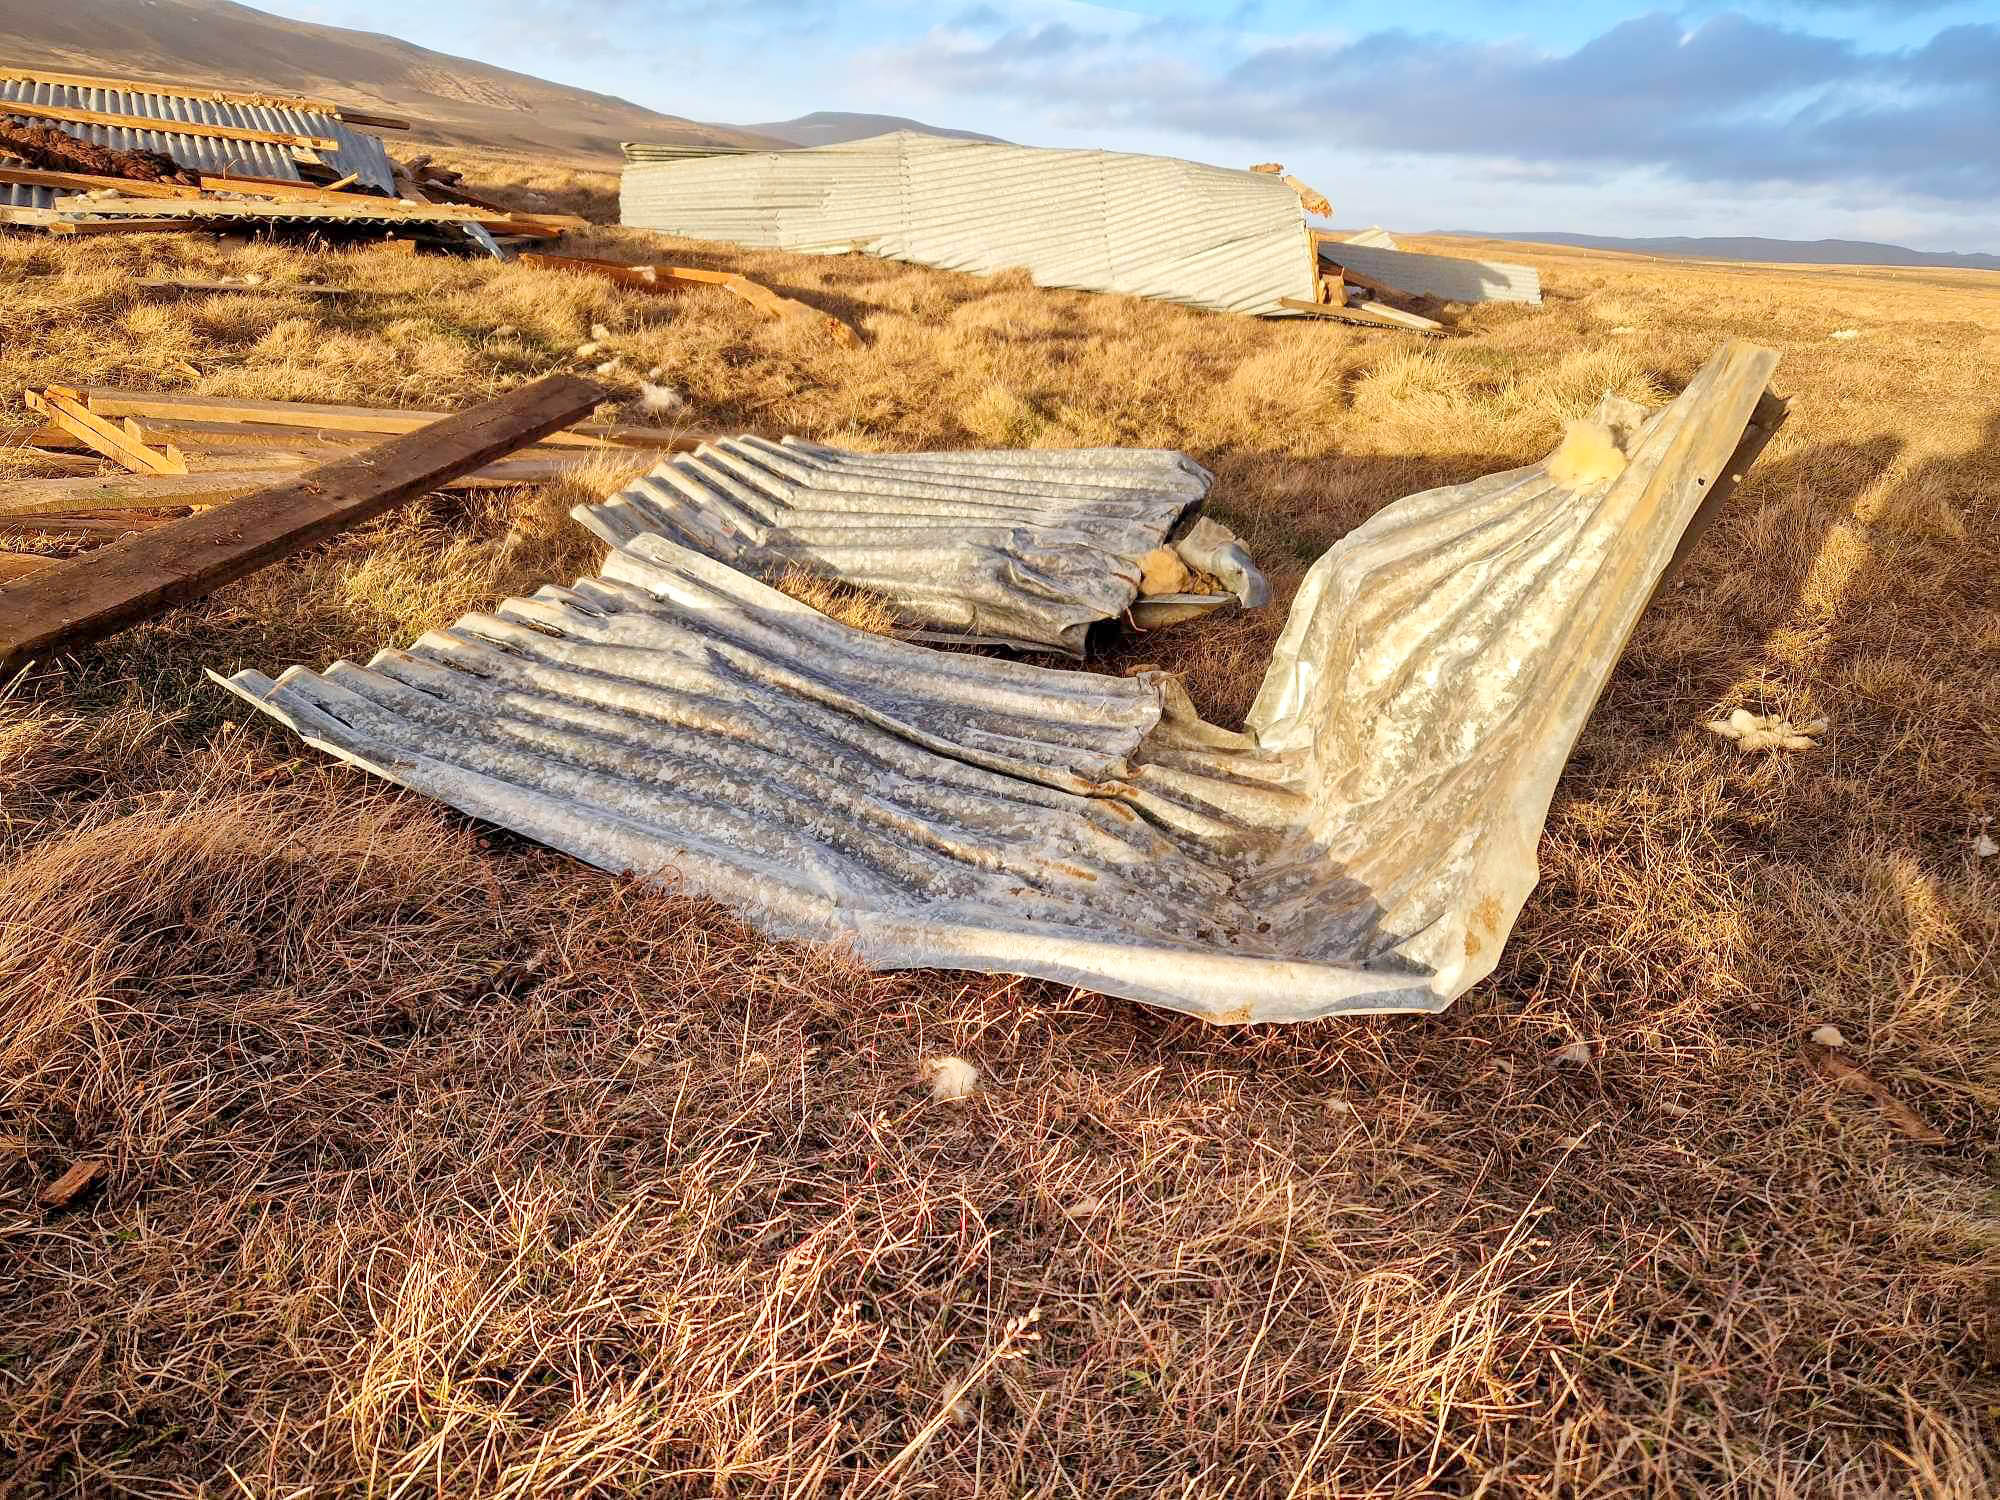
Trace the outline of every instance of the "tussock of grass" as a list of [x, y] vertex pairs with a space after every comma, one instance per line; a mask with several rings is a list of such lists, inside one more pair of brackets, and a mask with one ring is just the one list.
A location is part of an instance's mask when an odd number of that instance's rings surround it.
[[[1043, 984], [951, 973], [871, 977], [837, 952], [763, 944], [712, 904], [596, 873], [332, 764], [205, 684], [199, 669], [362, 657], [500, 597], [592, 570], [599, 548], [565, 514], [628, 476], [424, 500], [0, 690], [0, 1138], [0, 1310], [0, 1482], [29, 1492], [198, 1494], [229, 1472], [260, 1493], [1492, 1494], [1991, 1495], [1995, 1450], [2000, 871], [1967, 850], [2000, 799], [1990, 688], [2000, 629], [1985, 498], [2000, 490], [2000, 423], [1980, 359], [2000, 320], [1978, 274], [1709, 269], [1537, 248], [1551, 304], [1469, 310], [1465, 337], [1430, 345], [1354, 328], [1267, 324], [842, 257], [751, 255], [601, 230], [579, 252], [738, 268], [854, 322], [868, 343], [851, 351], [708, 292], [673, 298], [470, 261], [159, 240], [0, 241], [0, 385], [120, 383], [315, 400], [457, 406], [559, 367], [601, 322], [633, 377], [604, 414], [638, 421], [637, 376], [662, 365], [695, 426], [903, 449], [998, 441], [1174, 445], [1217, 471], [1214, 509], [1270, 567], [1273, 609], [1129, 641], [1098, 666], [1165, 665], [1213, 717], [1241, 718], [1304, 566], [1394, 496], [1541, 458], [1606, 389], [1641, 400], [1675, 391], [1728, 332], [1777, 344], [1793, 419], [1641, 625], [1564, 778], [1540, 852], [1545, 874], [1493, 979], [1444, 1016], [1226, 1032]], [[1798, 1061], [1798, 1040], [1832, 1022], [1855, 1060], [1955, 1143], [1923, 1149]], [[342, 304], [246, 295], [142, 304], [133, 276], [249, 272], [383, 290]], [[1813, 753], [1743, 757], [1700, 727], [1735, 708], [1832, 722]], [[477, 187], [526, 186], [601, 213], [608, 179], [455, 151]], [[39, 1186], [87, 1156], [110, 1163], [103, 1187], [64, 1212], [35, 1206]], [[977, 1093], [939, 1108], [923, 1064], [948, 1053], [978, 1067]], [[873, 629], [868, 604], [794, 578], [789, 591]], [[1828, 295], [1869, 340], [1826, 339]]]

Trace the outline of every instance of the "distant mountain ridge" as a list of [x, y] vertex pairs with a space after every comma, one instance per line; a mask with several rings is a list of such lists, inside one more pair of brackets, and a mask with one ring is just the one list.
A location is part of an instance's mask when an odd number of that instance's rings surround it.
[[797, 146], [806, 147], [836, 144], [906, 130], [949, 138], [998, 143], [1001, 138], [977, 132], [936, 126], [899, 116], [838, 111], [815, 111], [787, 121], [738, 126], [742, 130], [776, 138]]
[[1796, 264], [1836, 264], [2000, 270], [2000, 255], [1972, 252], [1927, 252], [1885, 243], [1835, 239], [1798, 240], [1758, 237], [1675, 237], [1629, 238], [1554, 232], [1495, 232], [1458, 230], [1433, 232], [1442, 236], [1506, 240], [1677, 257]]
[[304, 94], [412, 120], [412, 137], [420, 141], [501, 147], [546, 154], [615, 159], [621, 140], [776, 150], [788, 143], [750, 131], [658, 113], [617, 97], [560, 84], [415, 45], [384, 35], [287, 19], [223, 0], [0, 0], [0, 60], [48, 70]]

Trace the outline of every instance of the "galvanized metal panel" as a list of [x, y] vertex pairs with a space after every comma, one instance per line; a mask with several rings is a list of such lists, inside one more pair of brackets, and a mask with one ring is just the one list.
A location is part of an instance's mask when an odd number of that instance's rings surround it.
[[56, 196], [54, 191], [49, 188], [10, 183], [0, 183], [0, 207], [49, 210], [53, 208]]
[[217, 680], [340, 759], [609, 869], [669, 878], [734, 905], [772, 936], [845, 940], [877, 968], [960, 967], [1054, 979], [1223, 1021], [1289, 1021], [1351, 1011], [1438, 1010], [1487, 974], [1536, 878], [1537, 837], [1569, 750], [1689, 522], [1720, 485], [1777, 356], [1733, 341], [1630, 444], [1630, 463], [1617, 478], [1572, 489], [1536, 465], [1393, 502], [1329, 551], [1308, 574], [1243, 734], [1202, 723], [1164, 674], [1113, 678], [925, 649], [852, 631], [696, 552], [649, 535], [612, 554], [600, 578], [518, 599], [358, 666]]
[[[575, 517], [613, 547], [629, 546], [643, 535], [658, 535], [739, 568], [768, 575], [792, 564], [884, 595], [909, 630], [1083, 655], [1090, 626], [1122, 616], [1137, 598], [1144, 557], [1187, 529], [1213, 481], [1207, 470], [1177, 452], [1115, 449], [869, 454], [785, 439], [781, 444], [747, 436], [704, 445], [694, 454], [676, 456], [601, 504], [577, 507]], [[1188, 560], [1233, 586], [1231, 595], [1183, 598], [1192, 607], [1264, 603], [1266, 586], [1238, 544], [1234, 553]], [[1227, 549], [1235, 540], [1212, 524], [1204, 542]]]
[[318, 151], [321, 161], [338, 175], [356, 174], [358, 187], [393, 195], [393, 176], [384, 142], [328, 115], [274, 104], [260, 105], [193, 98], [143, 89], [107, 89], [0, 78], [0, 116], [9, 101], [133, 116], [159, 122], [156, 126], [116, 126], [40, 120], [67, 134], [111, 149], [155, 151], [168, 156], [183, 167], [202, 173], [265, 176], [291, 181], [303, 181], [290, 148], [279, 144], [224, 139], [201, 133], [203, 124], [333, 139], [339, 143], [337, 152]]
[[1134, 294], [1225, 311], [1284, 316], [1284, 299], [1315, 301], [1316, 280], [1298, 195], [1276, 178], [1169, 158], [1105, 152], [1040, 149], [899, 132], [859, 143], [703, 160], [628, 163], [621, 183], [621, 218], [625, 225], [764, 248], [823, 254], [854, 250], [980, 275], [1025, 268], [1038, 285]]
[[1349, 242], [1335, 244], [1321, 243], [1320, 257], [1407, 293], [1464, 303], [1500, 301], [1540, 304], [1541, 298], [1539, 275], [1534, 268], [1522, 265], [1425, 254]]

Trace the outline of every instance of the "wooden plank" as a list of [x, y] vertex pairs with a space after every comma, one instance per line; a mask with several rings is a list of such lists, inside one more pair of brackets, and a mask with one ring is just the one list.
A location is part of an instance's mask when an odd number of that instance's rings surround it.
[[366, 203], [380, 206], [385, 211], [392, 211], [398, 207], [409, 207], [398, 200], [351, 192], [291, 180], [241, 174], [204, 174], [200, 175], [202, 193], [235, 192], [269, 198], [346, 205]]
[[300, 134], [116, 113], [6, 100], [0, 102], [0, 116], [45, 119], [64, 123], [93, 124], [145, 132], [282, 145], [338, 152], [341, 144], [336, 139]]
[[42, 572], [0, 593], [0, 667], [70, 650], [195, 598], [493, 461], [584, 416], [606, 395], [602, 387], [574, 376], [556, 374], [483, 404], [233, 502], [92, 552], [64, 566]]
[[0, 585], [37, 574], [62, 560], [35, 554], [0, 550]]
[[1411, 294], [1388, 286], [1377, 279], [1338, 264], [1323, 260], [1322, 268], [1327, 279], [1336, 278], [1373, 293], [1378, 297], [1408, 298]]
[[544, 269], [572, 271], [611, 280], [633, 289], [657, 293], [672, 292], [690, 284], [714, 285], [732, 293], [773, 318], [804, 317], [820, 323], [847, 347], [857, 347], [860, 341], [854, 329], [841, 320], [797, 300], [786, 297], [739, 273], [661, 265], [630, 265], [600, 260], [525, 252], [518, 257], [520, 263]]
[[294, 469], [275, 470], [267, 468], [174, 476], [122, 475], [0, 481], [0, 516], [15, 517], [137, 507], [214, 504], [259, 490], [293, 477]]
[[93, 449], [137, 474], [187, 475], [186, 462], [170, 447], [163, 452], [152, 450], [126, 430], [122, 430], [89, 409], [80, 392], [63, 387], [52, 386], [40, 392], [31, 389], [23, 393], [25, 404]]
[[1280, 305], [1286, 308], [1325, 317], [1375, 326], [1398, 328], [1430, 333], [1444, 332], [1444, 324], [1373, 302], [1351, 303], [1343, 307], [1291, 298], [1281, 298]]
[[181, 219], [112, 219], [93, 222], [82, 222], [58, 220], [46, 224], [47, 233], [63, 237], [83, 235], [131, 235], [151, 233], [202, 233], [207, 227], [197, 220]]
[[79, 192], [113, 189], [132, 196], [168, 198], [199, 198], [201, 189], [183, 184], [154, 182], [111, 176], [60, 171], [0, 164], [0, 183], [35, 186]]
[[338, 117], [346, 123], [370, 129], [383, 129], [405, 131], [413, 128], [412, 122], [403, 118], [363, 111], [345, 106], [335, 106]]
[[[413, 431], [446, 415], [442, 412], [208, 396], [166, 392], [152, 393], [94, 386], [83, 392], [90, 410], [104, 416], [132, 416], [217, 421], [237, 420], [274, 425], [390, 434]], [[542, 440], [548, 445], [595, 448], [624, 447], [679, 451], [685, 437], [664, 429], [612, 424], [577, 423]]]
[[115, 535], [151, 529], [176, 518], [154, 510], [118, 509], [99, 512], [73, 512], [20, 516], [0, 515], [0, 539], [56, 535], [75, 535], [88, 536]]
[[[149, 443], [174, 445], [182, 450], [200, 453], [216, 450], [238, 451], [254, 449], [307, 452], [364, 446], [376, 440], [379, 434], [321, 428], [295, 428], [265, 424], [197, 421], [157, 417], [144, 419], [140, 427]], [[583, 455], [578, 446], [543, 442], [520, 450], [520, 456], [564, 456], [574, 459]]]
[[304, 222], [407, 221], [415, 225], [480, 223], [518, 229], [517, 221], [494, 218], [482, 210], [450, 205], [419, 206], [364, 194], [338, 193], [330, 201], [294, 203], [290, 201], [226, 199], [204, 196], [194, 200], [173, 200], [81, 197], [58, 199], [54, 206], [58, 213], [95, 215], [108, 218], [152, 216], [169, 220], [213, 220], [288, 218]]
[[[248, 466], [182, 476], [118, 475], [52, 479], [0, 480], [0, 525], [50, 516], [110, 512], [143, 507], [189, 507], [201, 510], [290, 480], [315, 460], [327, 462], [348, 456], [342, 449], [329, 449], [314, 453], [239, 451], [233, 456]], [[614, 447], [586, 450], [530, 445], [512, 456], [481, 467], [436, 488], [461, 491], [544, 482], [572, 473], [597, 456], [622, 453], [639, 460], [644, 450]], [[676, 437], [659, 451], [690, 452], [709, 439], [700, 434]]]

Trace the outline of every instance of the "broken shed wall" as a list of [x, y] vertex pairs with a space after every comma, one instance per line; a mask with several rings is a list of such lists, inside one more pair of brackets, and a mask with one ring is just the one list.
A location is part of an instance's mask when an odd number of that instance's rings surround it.
[[0, 117], [8, 101], [146, 118], [150, 125], [105, 125], [34, 119], [79, 139], [115, 150], [148, 150], [166, 155], [184, 168], [211, 175], [234, 174], [303, 181], [291, 147], [276, 143], [226, 139], [204, 134], [202, 126], [209, 125], [333, 139], [339, 149], [314, 153], [336, 176], [357, 175], [357, 187], [392, 195], [395, 183], [383, 141], [322, 113], [289, 107], [191, 98], [167, 91], [99, 88], [0, 78]]
[[1281, 315], [1283, 299], [1316, 300], [1316, 275], [1298, 194], [1275, 177], [1163, 157], [989, 144], [900, 132], [868, 140], [803, 150], [676, 161], [629, 161], [621, 182], [621, 220], [628, 226], [761, 248], [832, 254], [859, 251], [944, 269], [986, 274], [1024, 268], [1040, 286], [1123, 293], [1248, 314]]

